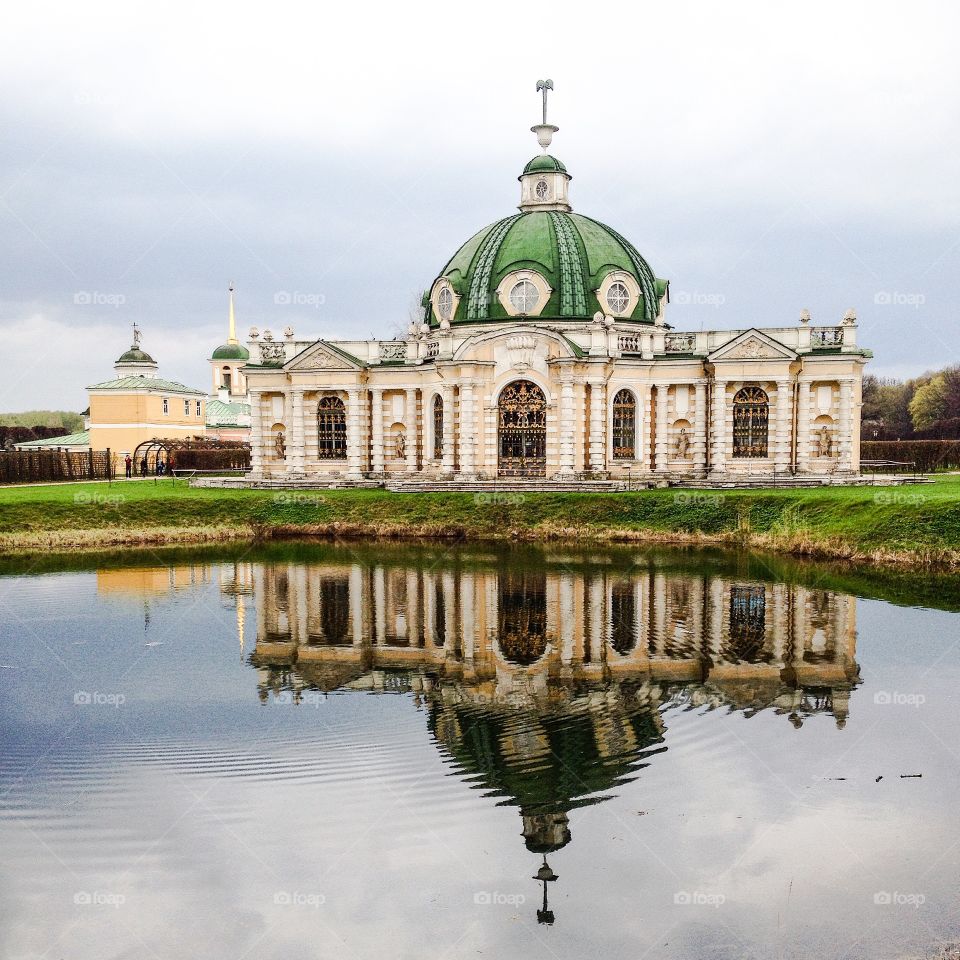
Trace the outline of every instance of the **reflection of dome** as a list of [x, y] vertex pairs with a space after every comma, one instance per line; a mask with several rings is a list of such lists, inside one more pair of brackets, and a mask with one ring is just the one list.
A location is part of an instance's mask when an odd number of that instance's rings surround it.
[[[437, 297], [445, 278], [457, 303], [450, 319], [453, 323], [486, 320], [504, 320], [512, 316], [504, 302], [502, 284], [523, 271], [534, 271], [542, 284], [536, 310], [522, 311], [541, 320], [590, 320], [597, 311], [618, 315], [618, 319], [654, 323], [668, 283], [657, 279], [647, 263], [632, 244], [609, 226], [571, 211], [566, 199], [566, 187], [571, 177], [557, 158], [546, 155], [532, 158], [519, 178], [524, 185], [522, 212], [490, 224], [465, 242], [449, 261], [431, 287]], [[611, 311], [605, 288], [612, 274], [629, 288], [623, 312]], [[428, 312], [432, 323], [440, 322], [436, 309]], [[423, 301], [429, 311], [430, 294]]]
[[249, 360], [249, 352], [247, 348], [238, 343], [226, 343], [217, 347], [212, 354], [211, 359], [218, 360]]

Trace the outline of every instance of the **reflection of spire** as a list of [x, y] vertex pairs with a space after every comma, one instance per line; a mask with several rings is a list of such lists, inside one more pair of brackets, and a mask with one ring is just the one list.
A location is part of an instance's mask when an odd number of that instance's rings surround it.
[[547, 883], [558, 881], [558, 876], [547, 863], [546, 857], [544, 854], [543, 863], [537, 874], [532, 878], [543, 883], [543, 893], [542, 908], [537, 910], [537, 917], [538, 923], [553, 925], [555, 918], [553, 911], [548, 908], [548, 894]]
[[238, 633], [240, 657], [242, 663], [245, 643], [244, 631], [245, 619], [245, 602], [242, 594], [237, 593], [236, 598], [237, 603], [236, 610], [237, 633]]

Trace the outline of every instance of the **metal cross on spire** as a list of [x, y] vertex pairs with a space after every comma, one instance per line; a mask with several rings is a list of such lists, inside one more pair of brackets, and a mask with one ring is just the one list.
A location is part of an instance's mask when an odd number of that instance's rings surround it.
[[543, 109], [543, 115], [542, 124], [547, 126], [547, 106], [548, 92], [554, 90], [554, 85], [551, 79], [537, 80], [536, 89], [538, 93], [542, 91]]

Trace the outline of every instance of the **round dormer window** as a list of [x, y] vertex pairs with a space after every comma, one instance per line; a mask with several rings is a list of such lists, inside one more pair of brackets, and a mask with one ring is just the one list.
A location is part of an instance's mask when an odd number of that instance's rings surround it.
[[625, 284], [621, 282], [617, 281], [610, 285], [606, 294], [606, 303], [613, 314], [621, 314], [628, 308], [630, 301], [630, 294]]
[[540, 296], [536, 286], [528, 280], [521, 280], [512, 287], [509, 295], [510, 303], [519, 314], [529, 314], [534, 310], [539, 302]]
[[441, 320], [448, 321], [451, 319], [453, 308], [453, 295], [450, 287], [444, 286], [440, 290], [437, 296], [437, 312]]
[[535, 192], [537, 199], [542, 201], [547, 199], [549, 194], [549, 186], [546, 180], [542, 179], [536, 183]]

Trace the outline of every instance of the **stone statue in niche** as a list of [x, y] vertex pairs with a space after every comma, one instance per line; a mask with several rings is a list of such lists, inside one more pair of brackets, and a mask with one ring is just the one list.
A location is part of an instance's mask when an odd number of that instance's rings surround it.
[[818, 457], [823, 458], [829, 457], [831, 453], [831, 439], [829, 430], [827, 426], [823, 425], [818, 433], [817, 444]]
[[680, 433], [676, 441], [676, 455], [677, 459], [687, 459], [690, 446], [690, 440], [685, 428], [681, 428]]
[[402, 460], [406, 460], [406, 440], [405, 433], [401, 431], [396, 435], [395, 446], [395, 459]]
[[283, 431], [279, 431], [275, 436], [275, 451], [278, 459], [285, 459], [286, 448], [285, 441], [285, 436]]

